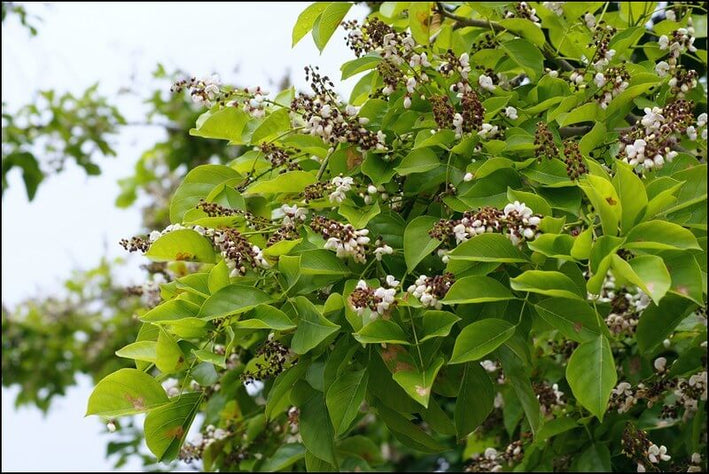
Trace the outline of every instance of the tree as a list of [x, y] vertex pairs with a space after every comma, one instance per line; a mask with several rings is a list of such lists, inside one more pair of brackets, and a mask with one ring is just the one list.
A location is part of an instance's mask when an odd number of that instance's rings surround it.
[[[87, 412], [112, 420], [123, 415], [146, 413], [144, 432], [148, 448], [160, 461], [201, 459], [205, 470], [463, 469], [474, 470], [700, 470], [706, 467], [706, 92], [706, 46], [703, 7], [676, 5], [656, 13], [653, 3], [446, 4], [385, 2], [363, 22], [343, 22], [355, 58], [342, 64], [343, 79], [363, 73], [347, 102], [335, 94], [332, 81], [313, 67], [306, 68], [311, 94], [230, 87], [213, 80], [187, 79], [174, 84], [206, 107], [190, 134], [198, 141], [221, 140], [241, 150], [232, 162], [193, 166], [171, 196], [168, 226], [124, 241], [124, 246], [164, 265], [171, 281], [160, 286], [160, 304], [139, 312], [140, 330], [117, 355], [136, 364], [103, 377], [89, 399]], [[293, 32], [294, 44], [310, 32], [322, 51], [351, 5], [318, 2], [301, 13]], [[204, 416], [201, 441], [185, 439], [197, 412]]]

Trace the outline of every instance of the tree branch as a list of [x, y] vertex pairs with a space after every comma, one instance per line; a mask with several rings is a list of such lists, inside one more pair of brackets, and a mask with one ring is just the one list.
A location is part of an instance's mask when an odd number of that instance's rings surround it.
[[[485, 28], [489, 28], [496, 32], [508, 31], [505, 27], [498, 23], [493, 21], [469, 18], [462, 17], [449, 12], [441, 2], [436, 2], [436, 7], [438, 11], [442, 16], [453, 20], [462, 26], [467, 26]], [[546, 43], [543, 49], [542, 47], [542, 52], [546, 58], [558, 64], [564, 71], [571, 71], [575, 70], [574, 66], [564, 59], [557, 57], [551, 47]]]

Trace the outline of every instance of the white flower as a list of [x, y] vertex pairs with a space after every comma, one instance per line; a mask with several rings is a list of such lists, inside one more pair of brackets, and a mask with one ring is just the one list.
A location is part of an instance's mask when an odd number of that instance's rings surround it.
[[507, 106], [505, 109], [504, 113], [508, 118], [512, 120], [516, 120], [518, 117], [517, 109], [516, 108], [511, 106]]
[[659, 38], [658, 42], [660, 49], [663, 50], [667, 49], [669, 45], [669, 39], [667, 35], [663, 35]]
[[606, 79], [605, 75], [601, 72], [598, 72], [594, 77], [594, 83], [595, 83], [597, 87], [601, 88], [602, 87], [606, 84]]
[[495, 86], [493, 83], [492, 78], [486, 75], [481, 75], [478, 80], [479, 85], [484, 89], [488, 90], [489, 91], [493, 91], [495, 90]]
[[115, 432], [117, 428], [115, 422], [111, 420], [106, 425], [109, 432]]
[[151, 232], [149, 236], [149, 241], [152, 243], [156, 241], [162, 235], [160, 231], [155, 230]]
[[472, 180], [473, 178], [473, 174], [469, 172], [468, 172], [464, 175], [463, 180], [463, 181], [468, 182]]
[[406, 86], [407, 90], [409, 93], [413, 93], [417, 84], [416, 78], [412, 77], [411, 77], [407, 79]]
[[564, 2], [543, 2], [542, 5], [554, 13], [558, 16], [563, 16], [563, 11], [562, 6]]
[[374, 251], [375, 258], [380, 261], [382, 260], [384, 254], [385, 255], [392, 254], [393, 252], [393, 248], [388, 245], [385, 244], [376, 248]]
[[639, 463], [637, 465], [637, 472], [646, 472], [645, 466]]
[[666, 77], [669, 72], [670, 68], [669, 64], [665, 61], [659, 61], [655, 67], [655, 69], [656, 73], [661, 77]]
[[702, 127], [707, 124], [707, 120], [708, 118], [707, 113], [703, 113], [699, 115], [697, 119], [697, 127]]
[[696, 141], [697, 139], [697, 132], [695, 127], [694, 126], [691, 126], [687, 127], [686, 133], [689, 139], [693, 141]]
[[666, 19], [672, 21], [676, 21], [676, 15], [674, 10], [668, 9], [666, 10], [665, 11], [665, 15]]
[[590, 13], [586, 13], [584, 16], [584, 21], [589, 29], [595, 29], [596, 24], [596, 20], [594, 15]]
[[497, 452], [494, 448], [488, 447], [490, 448], [486, 448], [484, 452], [484, 456], [486, 459], [493, 460], [497, 457]]
[[214, 439], [219, 440], [226, 438], [228, 436], [228, 432], [221, 428], [217, 428], [214, 432], [213, 435]]
[[664, 372], [666, 368], [666, 365], [667, 361], [665, 357], [658, 357], [654, 362], [654, 368], [659, 372]]
[[405, 96], [403, 101], [403, 105], [405, 109], [409, 109], [411, 107], [412, 101], [411, 97], [407, 95], [408, 96]]
[[665, 453], [667, 453], [667, 449], [663, 444], [659, 447], [653, 443], [648, 449], [648, 456], [649, 460], [653, 463], [659, 463], [661, 459], [663, 461], [667, 461], [671, 459], [671, 457]]
[[387, 285], [392, 288], [394, 288], [398, 286], [400, 282], [401, 281], [396, 280], [394, 276], [392, 275], [387, 275], [385, 280]]
[[261, 392], [264, 388], [264, 383], [259, 380], [251, 380], [249, 381], [245, 381], [244, 384], [246, 390], [249, 396], [253, 397], [257, 397]]

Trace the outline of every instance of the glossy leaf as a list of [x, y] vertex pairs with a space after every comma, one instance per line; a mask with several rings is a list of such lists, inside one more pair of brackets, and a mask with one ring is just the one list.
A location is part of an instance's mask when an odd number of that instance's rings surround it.
[[490, 318], [475, 322], [465, 327], [461, 332], [456, 339], [451, 358], [448, 364], [456, 364], [478, 360], [490, 353], [502, 344], [514, 334], [515, 326], [504, 320], [494, 318]]
[[613, 356], [607, 337], [599, 336], [583, 343], [576, 348], [569, 360], [566, 371], [566, 378], [574, 395], [581, 405], [602, 421], [611, 393], [617, 382], [617, 378]]
[[146, 417], [144, 427], [146, 444], [159, 461], [168, 461], [176, 459], [186, 436], [202, 401], [202, 393], [185, 393], [173, 400], [169, 403], [150, 411]]
[[89, 398], [86, 415], [117, 416], [142, 413], [165, 404], [169, 401], [164, 389], [153, 377], [137, 369], [124, 368], [112, 373], [105, 377], [97, 384]]
[[367, 386], [368, 378], [368, 373], [364, 370], [352, 372], [346, 372], [340, 375], [332, 384], [327, 391], [326, 396], [326, 403], [335, 431], [335, 435], [339, 436], [345, 433], [355, 418], [363, 401]]
[[304, 354], [314, 348], [328, 337], [335, 333], [340, 329], [339, 325], [333, 323], [324, 317], [310, 301], [304, 297], [300, 296], [295, 298], [295, 307], [298, 315], [297, 328], [292, 340], [291, 345], [292, 350], [297, 354]]
[[155, 261], [195, 261], [207, 263], [214, 262], [215, 254], [211, 242], [195, 231], [190, 229], [180, 229], [168, 233], [162, 236], [152, 243], [145, 256]]
[[509, 289], [496, 280], [485, 276], [469, 276], [457, 280], [451, 287], [442, 302], [449, 305], [456, 304], [464, 304], [489, 302], [513, 299], [514, 297]]

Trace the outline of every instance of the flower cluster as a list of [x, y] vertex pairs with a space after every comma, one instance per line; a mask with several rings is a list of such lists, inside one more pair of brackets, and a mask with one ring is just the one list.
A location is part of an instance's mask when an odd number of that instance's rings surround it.
[[357, 314], [361, 316], [367, 308], [372, 311], [371, 318], [375, 318], [378, 315], [383, 316], [388, 313], [391, 307], [396, 305], [396, 287], [400, 283], [391, 275], [386, 276], [386, 283], [390, 288], [379, 287], [375, 289], [368, 286], [364, 280], [360, 280], [351, 294], [350, 293], [349, 302], [352, 308]]
[[[461, 112], [454, 114], [452, 122], [453, 127], [456, 134], [456, 138], [460, 138], [465, 133], [469, 133], [473, 131], [482, 131], [486, 124], [491, 128], [486, 130], [486, 134], [492, 131], [492, 126], [484, 123], [485, 109], [476, 92], [472, 90], [467, 90], [461, 94]], [[497, 129], [496, 125], [494, 128]]]
[[556, 144], [552, 133], [545, 122], [541, 121], [537, 123], [534, 141], [535, 151], [535, 155], [540, 163], [543, 157], [550, 159], [555, 158], [559, 156], [559, 150]]
[[577, 180], [581, 175], [589, 173], [588, 172], [585, 161], [579, 149], [579, 143], [571, 139], [568, 139], [563, 142], [564, 148], [564, 161], [566, 165], [566, 170], [567, 174], [571, 180]]
[[275, 169], [283, 167], [280, 172], [283, 173], [289, 170], [296, 170], [300, 169], [300, 165], [296, 163], [291, 153], [287, 150], [274, 144], [265, 143], [260, 146], [260, 150], [272, 164], [272, 168]]
[[206, 448], [216, 441], [224, 439], [232, 435], [232, 433], [221, 428], [217, 428], [211, 424], [206, 427], [204, 432], [199, 434], [192, 440], [184, 443], [181, 448], [178, 457], [182, 461], [189, 463], [197, 459], [201, 459]]
[[543, 414], [546, 415], [550, 414], [560, 407], [565, 405], [564, 392], [560, 391], [557, 384], [555, 383], [551, 385], [545, 382], [533, 384], [533, 389], [539, 402]]
[[300, 208], [295, 204], [291, 206], [283, 204], [280, 209], [283, 214], [283, 224], [287, 225], [290, 224], [292, 225], [303, 221], [307, 219], [308, 208]]
[[360, 26], [356, 20], [341, 23], [348, 32], [346, 39], [347, 46], [358, 56], [375, 51], [379, 51], [382, 57], [391, 61], [396, 65], [401, 65], [409, 61], [416, 43], [407, 32], [398, 32], [377, 18], [369, 18], [364, 25]]
[[662, 34], [658, 40], [659, 49], [669, 51], [669, 65], [673, 67], [677, 65], [678, 60], [682, 53], [689, 51], [690, 52], [695, 52], [698, 50], [694, 45], [695, 38], [693, 35], [693, 28], [689, 27], [690, 28], [680, 28], [672, 32], [670, 36]]
[[[649, 440], [645, 431], [639, 429], [629, 422], [628, 422], [622, 436], [621, 442], [622, 448], [622, 452], [637, 465], [637, 472], [646, 472], [646, 469], [654, 464], [658, 464], [662, 461], [668, 461], [672, 458], [667, 454], [668, 450], [664, 445], [658, 446]], [[654, 466], [651, 470], [657, 470]]]
[[235, 229], [228, 228], [214, 231], [213, 242], [221, 252], [226, 264], [230, 271], [230, 277], [233, 277], [246, 274], [247, 268], [258, 268], [256, 267], [268, 268], [270, 265], [263, 257], [261, 249], [257, 246], [250, 243], [240, 232]]
[[678, 143], [678, 135], [686, 133], [689, 126], [694, 123], [693, 104], [680, 98], [668, 104], [663, 108], [657, 107], [644, 109], [645, 116], [627, 132], [620, 136], [620, 151], [619, 158], [641, 171], [662, 167], [665, 162], [671, 161], [678, 154], [672, 148]]
[[126, 250], [130, 252], [134, 252], [138, 251], [145, 252], [150, 248], [151, 241], [138, 236], [133, 236], [129, 240], [124, 238], [119, 241], [119, 244]]
[[198, 80], [194, 76], [188, 80], [181, 80], [176, 82], [170, 89], [172, 93], [178, 93], [185, 89], [189, 89], [189, 93], [194, 103], [202, 106], [211, 107], [216, 100], [220, 97], [221, 93], [220, 89], [221, 83], [219, 76], [215, 74]]
[[322, 216], [316, 216], [310, 224], [311, 228], [322, 235], [326, 239], [325, 248], [330, 250], [334, 250], [339, 258], [346, 258], [350, 256], [357, 262], [364, 263], [366, 259], [365, 253], [370, 240], [367, 236], [369, 232], [367, 228], [358, 230], [349, 224], [342, 224], [334, 220], [326, 218]]
[[444, 273], [446, 274], [429, 277], [425, 275], [420, 275], [414, 283], [408, 287], [407, 291], [417, 298], [424, 307], [431, 307], [439, 309], [443, 306], [440, 300], [444, 298], [451, 286], [454, 282], [455, 278], [452, 273]]
[[596, 27], [594, 34], [594, 41], [596, 48], [594, 57], [595, 61], [593, 65], [596, 71], [602, 71], [606, 69], [617, 52], [613, 49], [608, 48], [611, 38], [616, 34], [616, 29], [608, 24]]
[[692, 416], [698, 409], [698, 404], [700, 401], [705, 402], [707, 399], [707, 371], [704, 370], [689, 377], [689, 379], [679, 378], [676, 389], [674, 393], [677, 398], [677, 404], [682, 406], [686, 409], [685, 414], [685, 418]]
[[376, 243], [375, 241], [376, 246], [374, 250], [374, 253], [376, 260], [381, 261], [384, 255], [389, 255], [393, 254], [393, 248], [388, 245], [379, 239], [377, 239]]
[[452, 50], [448, 50], [442, 58], [442, 61], [437, 70], [444, 76], [449, 76], [454, 72], [458, 72], [462, 80], [462, 83], [467, 84], [468, 77], [471, 70], [468, 53], [463, 53], [459, 56], [455, 55]]
[[466, 211], [460, 219], [452, 220], [443, 219], [436, 223], [429, 233], [431, 237], [444, 241], [452, 237], [455, 237], [455, 246], [477, 235], [489, 232], [503, 232], [515, 245], [527, 240], [532, 240], [539, 235], [538, 227], [541, 221], [541, 216], [533, 214], [532, 210], [523, 203], [516, 201], [509, 204], [502, 210], [491, 207], [483, 207], [478, 212]]
[[243, 372], [240, 377], [246, 386], [248, 392], [259, 392], [263, 389], [264, 385], [262, 381], [276, 377], [284, 371], [292, 361], [292, 357], [288, 348], [273, 338], [271, 334], [264, 344], [257, 350], [256, 357], [262, 358], [262, 361], [256, 361], [253, 369]]
[[509, 466], [516, 462], [520, 462], [524, 457], [521, 440], [517, 440], [509, 444], [503, 452], [499, 452], [494, 448], [490, 447], [486, 448], [483, 454], [477, 453], [473, 455], [470, 464], [465, 468], [465, 472], [500, 472], [503, 468], [503, 463]]
[[623, 65], [618, 67], [610, 67], [604, 72], [597, 72], [594, 78], [594, 82], [599, 89], [596, 94], [597, 99], [601, 108], [606, 109], [612, 100], [628, 88], [630, 79], [630, 75]]
[[386, 136], [380, 131], [374, 133], [363, 127], [369, 122], [365, 117], [357, 118], [358, 108], [351, 106], [347, 106], [344, 111], [340, 110], [341, 104], [333, 89], [334, 85], [327, 76], [321, 76], [317, 68], [305, 67], [306, 78], [309, 82], [314, 93], [313, 97], [301, 93], [291, 101], [291, 110], [301, 116], [304, 123], [304, 131], [312, 135], [321, 137], [325, 142], [334, 145], [341, 143], [354, 143], [362, 150], [376, 149], [381, 151], [386, 149]]
[[[540, 19], [536, 15], [536, 10], [530, 6], [527, 2], [516, 2], [514, 11], [508, 10], [505, 11], [504, 16], [506, 18], [519, 18], [526, 19], [531, 21], [537, 26], [541, 27]], [[552, 2], [545, 2], [548, 4]], [[554, 2], [552, 3], [560, 3], [558, 2]]]
[[354, 182], [353, 178], [348, 176], [344, 177], [340, 176], [337, 176], [332, 179], [331, 184], [334, 188], [334, 190], [329, 196], [329, 201], [339, 203], [343, 202], [346, 198], [346, 193], [351, 190], [351, 188]]

